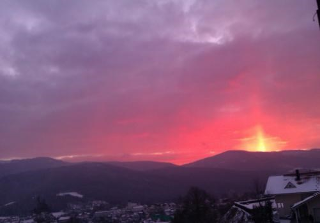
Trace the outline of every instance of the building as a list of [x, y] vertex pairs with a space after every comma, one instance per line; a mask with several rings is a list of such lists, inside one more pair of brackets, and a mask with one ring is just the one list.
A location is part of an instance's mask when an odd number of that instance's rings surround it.
[[256, 217], [259, 215], [260, 216], [264, 218], [265, 220], [269, 218], [270, 220], [272, 217], [272, 222], [277, 223], [279, 223], [279, 217], [277, 212], [275, 208], [275, 201], [273, 197], [264, 197], [266, 198], [255, 199], [244, 201], [235, 202], [232, 208], [225, 214], [220, 222], [223, 223], [242, 223], [244, 222], [249, 223], [253, 223], [257, 221]]
[[311, 171], [301, 172], [297, 169], [295, 173], [287, 174], [279, 176], [270, 176], [268, 179], [265, 191], [265, 195], [271, 195], [275, 197], [276, 207], [280, 217], [281, 218], [295, 219], [296, 223], [313, 222], [320, 223], [320, 198], [319, 194], [320, 184], [320, 171]]

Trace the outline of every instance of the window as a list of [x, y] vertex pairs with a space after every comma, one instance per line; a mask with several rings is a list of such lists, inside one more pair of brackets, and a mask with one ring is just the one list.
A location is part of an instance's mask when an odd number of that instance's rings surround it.
[[277, 208], [284, 208], [284, 204], [282, 203], [277, 203]]
[[288, 183], [285, 187], [285, 189], [296, 188], [296, 187], [293, 183], [289, 182]]

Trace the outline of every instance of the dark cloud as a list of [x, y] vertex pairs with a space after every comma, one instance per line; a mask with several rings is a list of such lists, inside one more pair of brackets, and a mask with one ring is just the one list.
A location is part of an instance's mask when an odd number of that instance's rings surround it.
[[320, 48], [318, 27], [311, 19], [317, 7], [314, 1], [260, 1], [248, 0], [241, 2], [226, 0], [186, 0], [136, 1], [114, 0], [97, 2], [83, 1], [35, 1], [2, 1], [0, 10], [0, 158], [39, 156], [59, 156], [74, 155], [78, 157], [99, 155], [110, 157], [127, 154], [130, 159], [145, 157], [158, 160], [165, 159], [182, 162], [192, 159], [192, 154], [209, 155], [213, 150], [217, 152], [239, 147], [239, 138], [248, 137], [247, 132], [256, 125], [263, 125], [267, 135], [276, 137], [288, 143], [281, 149], [314, 147], [319, 145], [320, 107], [317, 103], [319, 96]]

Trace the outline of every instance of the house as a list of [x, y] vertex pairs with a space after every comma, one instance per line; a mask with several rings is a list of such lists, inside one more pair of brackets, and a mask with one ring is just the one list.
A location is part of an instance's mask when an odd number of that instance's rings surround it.
[[256, 216], [259, 215], [263, 214], [264, 218], [272, 218], [272, 222], [276, 223], [280, 222], [278, 214], [275, 208], [275, 201], [273, 197], [264, 197], [266, 198], [255, 199], [244, 201], [235, 202], [232, 208], [225, 214], [220, 222], [223, 223], [241, 223], [239, 222], [253, 223], [257, 221]]
[[279, 214], [280, 218], [290, 218], [295, 219], [296, 223], [313, 222], [320, 222], [320, 196], [319, 192], [320, 186], [320, 171], [309, 171], [301, 172], [297, 169], [295, 173], [287, 174], [279, 176], [270, 176], [268, 179], [265, 191], [265, 195], [271, 195], [275, 197], [276, 207]]

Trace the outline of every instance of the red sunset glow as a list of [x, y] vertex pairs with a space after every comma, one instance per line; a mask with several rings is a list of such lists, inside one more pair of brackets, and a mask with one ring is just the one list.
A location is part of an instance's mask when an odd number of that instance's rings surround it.
[[295, 149], [307, 149], [320, 147], [320, 33], [317, 25], [312, 19], [317, 2], [296, 0], [284, 1], [205, 1], [182, 0], [174, 1], [130, 1], [126, 4], [118, 0], [93, 4], [83, 2], [72, 4], [46, 6], [43, 1], [25, 7], [8, 1], [7, 8], [0, 13], [0, 108], [0, 160], [5, 159], [48, 156], [69, 161], [92, 160], [118, 160], [123, 161], [152, 160], [182, 164], [230, 150], [243, 150], [264, 152]]

